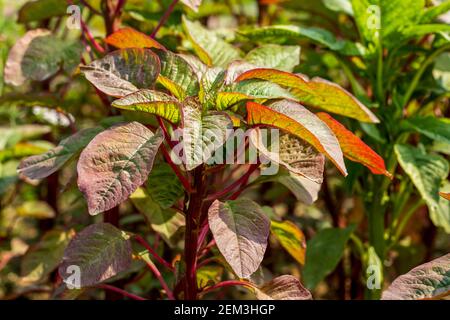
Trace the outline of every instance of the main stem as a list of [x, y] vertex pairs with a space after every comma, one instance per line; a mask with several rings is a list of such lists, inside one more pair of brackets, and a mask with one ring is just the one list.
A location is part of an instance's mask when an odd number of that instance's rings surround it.
[[186, 267], [185, 284], [185, 300], [196, 300], [198, 291], [196, 275], [197, 265], [198, 238], [199, 234], [200, 220], [204, 191], [203, 174], [203, 165], [194, 170], [194, 184], [193, 188], [194, 190], [190, 195], [188, 209], [186, 215], [185, 246], [185, 263]]

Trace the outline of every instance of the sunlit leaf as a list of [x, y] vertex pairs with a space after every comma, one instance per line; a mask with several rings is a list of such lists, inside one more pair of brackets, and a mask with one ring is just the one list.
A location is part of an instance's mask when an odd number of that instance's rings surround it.
[[258, 204], [250, 200], [243, 199], [232, 201], [227, 201], [223, 203], [217, 200], [212, 204], [208, 211], [209, 225], [215, 240], [220, 251], [228, 263], [240, 278], [248, 278], [257, 270], [263, 258], [267, 245], [267, 240], [270, 230], [270, 221], [266, 216]]
[[284, 87], [289, 88], [291, 92], [299, 102], [303, 103], [308, 106], [319, 108], [333, 113], [342, 115], [365, 122], [379, 122], [375, 115], [352, 95], [344, 89], [338, 85], [322, 79], [316, 78], [309, 80], [302, 76], [297, 75], [272, 69], [267, 69], [261, 68], [248, 71], [240, 75], [237, 79], [238, 82], [250, 79], [258, 79], [270, 81]]
[[284, 71], [291, 72], [295, 69], [293, 68], [298, 65], [300, 61], [300, 46], [283, 46], [268, 44], [259, 47], [251, 51], [246, 55], [245, 60], [259, 67], [270, 68], [276, 69]]
[[407, 300], [430, 299], [438, 299], [450, 295], [450, 253], [427, 263], [421, 265], [394, 280], [387, 290], [383, 291], [382, 298], [384, 300]]
[[176, 245], [176, 241], [179, 240], [179, 232], [185, 224], [185, 217], [179, 212], [170, 208], [162, 208], [160, 204], [155, 200], [153, 196], [142, 188], [138, 188], [130, 197], [132, 202], [136, 207], [145, 217], [152, 229], [156, 232], [172, 247]]
[[318, 113], [317, 116], [335, 133], [345, 157], [352, 161], [360, 163], [367, 167], [373, 174], [382, 174], [392, 179], [392, 175], [386, 170], [384, 160], [358, 137], [329, 115], [325, 113]]
[[179, 99], [183, 101], [186, 97], [198, 95], [199, 90], [199, 83], [194, 70], [188, 62], [180, 56], [169, 51], [159, 50], [154, 50], [160, 59], [161, 65], [161, 72], [157, 80], [167, 89]]
[[92, 63], [86, 66], [81, 66], [80, 69], [85, 75], [87, 79], [97, 88], [106, 94], [116, 97], [122, 97], [142, 89], [149, 89], [153, 87], [161, 69], [160, 63], [158, 57], [149, 49], [133, 48], [115, 51], [98, 60], [93, 61]]
[[25, 283], [29, 283], [38, 282], [45, 279], [51, 272], [57, 268], [63, 257], [64, 251], [71, 237], [71, 232], [67, 232], [58, 230], [52, 230], [44, 234], [44, 236], [35, 245], [31, 246], [24, 256], [21, 262], [21, 267], [22, 281]]
[[94, 128], [86, 129], [82, 130], [71, 136], [61, 141], [57, 147], [43, 154], [30, 157], [23, 160], [18, 167], [18, 172], [31, 179], [43, 179], [47, 177], [58, 170], [91, 141], [102, 130], [99, 126]]
[[216, 150], [222, 146], [226, 141], [231, 132], [230, 132], [233, 127], [233, 123], [227, 114], [214, 112], [202, 113], [201, 106], [197, 101], [193, 100], [187, 101], [186, 99], [183, 109], [183, 156], [188, 170], [192, 170], [209, 160]]
[[183, 17], [183, 26], [186, 33], [193, 46], [196, 53], [202, 62], [209, 66], [219, 66], [224, 67], [233, 60], [239, 59], [240, 55], [240, 51], [230, 44], [229, 44], [212, 32], [206, 29], [198, 22], [192, 22]]
[[306, 242], [305, 237], [303, 233], [293, 222], [289, 221], [284, 221], [280, 222], [272, 220], [271, 225], [271, 231], [275, 236], [284, 248], [299, 264], [303, 265], [305, 261]]
[[74, 285], [73, 280], [74, 266], [78, 268], [80, 279], [80, 286], [83, 287], [95, 285], [116, 275], [120, 272], [127, 270], [130, 266], [132, 261], [132, 255], [131, 244], [124, 232], [107, 223], [97, 223], [89, 226], [76, 235], [70, 242], [64, 252], [64, 256], [61, 264], [59, 268], [59, 274], [67, 284]]
[[251, 125], [257, 125], [259, 124], [273, 126], [281, 129], [304, 140], [313, 146], [318, 151], [325, 154], [337, 167], [341, 171], [343, 175], [347, 175], [342, 153], [338, 141], [331, 130], [318, 118], [315, 115], [299, 104], [288, 100], [283, 100], [278, 102], [273, 103], [269, 106], [265, 106], [251, 102], [247, 103], [247, 122]]
[[303, 276], [302, 280], [307, 288], [312, 289], [330, 273], [334, 270], [341, 258], [344, 252], [345, 246], [350, 236], [354, 229], [354, 224], [344, 229], [332, 228], [322, 230], [317, 233], [311, 240], [307, 242], [306, 259], [306, 263], [303, 272]]
[[259, 300], [311, 300], [312, 296], [310, 292], [302, 285], [298, 279], [291, 275], [284, 275], [276, 278], [260, 287], [255, 289], [256, 298]]
[[433, 22], [433, 20], [442, 14], [444, 14], [450, 10], [450, 2], [449, 0], [445, 0], [438, 4], [427, 8], [423, 11], [421, 17], [420, 22], [423, 23], [428, 23]]
[[148, 89], [143, 89], [130, 94], [120, 99], [113, 102], [111, 106], [122, 109], [145, 112], [159, 116], [175, 124], [177, 124], [181, 119], [181, 104], [174, 98], [162, 92]]
[[264, 137], [265, 132], [258, 128], [250, 130], [249, 139], [251, 145], [257, 148], [259, 152], [273, 162], [281, 165], [291, 172], [319, 184], [323, 182], [323, 175], [325, 160], [324, 156], [316, 151], [311, 145], [293, 135], [287, 134], [280, 135], [279, 140], [276, 147], [272, 145], [269, 147], [265, 141], [268, 140], [267, 133]]
[[[432, 221], [439, 226], [443, 226], [436, 217], [441, 209], [439, 205], [439, 191], [441, 183], [446, 179], [449, 173], [449, 165], [446, 159], [438, 155], [425, 153], [422, 149], [407, 145], [396, 144], [394, 148], [398, 161], [403, 169], [410, 178], [429, 208]], [[450, 225], [447, 220], [447, 232], [450, 232]]]
[[163, 134], [160, 129], [154, 134], [138, 121], [114, 126], [97, 135], [82, 152], [78, 164], [78, 187], [84, 194], [88, 203], [89, 214], [94, 215], [109, 210], [126, 200], [137, 188], [145, 182], [153, 166], [153, 162], [157, 152], [163, 140]]
[[105, 42], [119, 49], [134, 48], [156, 48], [165, 50], [165, 48], [155, 40], [147, 35], [132, 28], [128, 27], [119, 30], [108, 36], [105, 40]]

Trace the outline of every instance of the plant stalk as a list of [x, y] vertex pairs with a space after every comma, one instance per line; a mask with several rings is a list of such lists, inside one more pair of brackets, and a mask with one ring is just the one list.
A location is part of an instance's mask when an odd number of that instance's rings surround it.
[[196, 274], [197, 268], [197, 260], [198, 242], [200, 222], [201, 211], [205, 187], [203, 181], [203, 173], [204, 167], [202, 165], [194, 170], [194, 192], [190, 194], [189, 204], [186, 215], [185, 246], [185, 265], [186, 267], [184, 296], [185, 300], [196, 300], [198, 291]]

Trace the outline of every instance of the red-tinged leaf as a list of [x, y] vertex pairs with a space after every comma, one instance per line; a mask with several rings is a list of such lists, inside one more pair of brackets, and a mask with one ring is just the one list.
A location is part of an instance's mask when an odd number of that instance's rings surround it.
[[108, 223], [97, 223], [89, 226], [77, 234], [71, 241], [65, 250], [63, 260], [59, 268], [59, 274], [68, 286], [78, 287], [85, 287], [95, 285], [104, 281], [130, 268], [132, 261], [132, 254], [131, 243], [128, 236], [122, 231]]
[[325, 123], [321, 121], [318, 117], [296, 102], [288, 100], [282, 100], [267, 106], [252, 102], [247, 102], [247, 122], [251, 125], [264, 125], [273, 126], [285, 131], [304, 140], [313, 146], [318, 151], [324, 154], [333, 162], [343, 175], [347, 175], [346, 169], [341, 148], [337, 139], [334, 134]]
[[158, 130], [155, 134], [138, 122], [132, 122], [114, 126], [97, 135], [83, 151], [78, 162], [78, 187], [84, 194], [88, 203], [89, 214], [94, 215], [109, 210], [126, 200], [137, 188], [145, 182], [153, 166], [153, 162], [163, 138], [162, 130]]
[[135, 48], [127, 48], [118, 50], [110, 53], [101, 59], [94, 61], [86, 66], [81, 66], [80, 69], [84, 74], [87, 80], [91, 82], [96, 88], [108, 95], [120, 98], [137, 91], [140, 89], [149, 89], [153, 87], [161, 70], [160, 62], [158, 57], [154, 52], [149, 49]]
[[258, 79], [270, 81], [284, 87], [289, 88], [298, 101], [306, 105], [322, 109], [326, 111], [356, 119], [365, 122], [378, 123], [379, 121], [374, 114], [351, 94], [338, 85], [320, 78], [316, 78], [309, 80], [303, 76], [273, 69], [260, 68], [247, 71], [240, 75], [236, 80], [238, 82], [250, 79]]
[[232, 201], [227, 201], [223, 203], [217, 200], [212, 204], [208, 211], [208, 219], [211, 230], [218, 247], [221, 253], [237, 275], [241, 278], [248, 278], [258, 269], [263, 258], [267, 245], [267, 241], [270, 230], [270, 221], [262, 210], [260, 206], [251, 200], [245, 199], [239, 199]]
[[312, 296], [310, 292], [302, 285], [298, 279], [291, 275], [284, 275], [276, 278], [259, 288], [255, 288], [255, 293], [258, 300], [311, 300]]
[[441, 192], [439, 193], [441, 197], [450, 201], [450, 193], [447, 193]]
[[367, 167], [373, 174], [383, 174], [392, 180], [392, 176], [386, 169], [383, 158], [380, 156], [367, 145], [358, 137], [344, 127], [344, 126], [329, 115], [322, 112], [317, 114], [320, 119], [327, 124], [330, 129], [334, 132], [339, 141], [340, 145], [345, 157], [352, 161], [360, 163]]
[[407, 273], [396, 278], [388, 288], [382, 294], [382, 300], [408, 300], [431, 299], [439, 299], [450, 295], [450, 254], [446, 254], [446, 255], [416, 267]]
[[115, 32], [106, 38], [105, 42], [119, 49], [134, 48], [156, 48], [166, 50], [164, 46], [159, 43], [155, 40], [143, 33], [136, 30], [132, 28], [127, 27], [119, 30]]

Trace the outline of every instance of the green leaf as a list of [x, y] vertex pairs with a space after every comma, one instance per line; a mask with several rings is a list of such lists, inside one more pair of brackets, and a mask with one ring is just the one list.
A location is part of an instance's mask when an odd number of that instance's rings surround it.
[[324, 278], [334, 270], [341, 258], [344, 252], [345, 246], [349, 238], [355, 227], [354, 224], [344, 229], [332, 228], [322, 230], [317, 233], [311, 240], [307, 242], [306, 259], [306, 263], [303, 272], [303, 280], [307, 288], [312, 289], [316, 287]]
[[62, 66], [66, 72], [71, 72], [74, 67], [79, 64], [81, 56], [82, 48], [80, 44], [61, 40], [53, 36], [49, 30], [41, 29], [35, 29], [27, 32], [23, 37], [18, 40], [9, 53], [4, 73], [5, 82], [12, 85], [17, 86], [23, 85], [26, 80], [44, 81], [58, 72]]
[[435, 19], [442, 14], [444, 14], [450, 10], [450, 0], [445, 0], [447, 1], [443, 1], [437, 5], [427, 8], [422, 12], [422, 15], [420, 21], [422, 23], [428, 23], [433, 22], [434, 18]]
[[305, 261], [306, 242], [305, 237], [303, 233], [293, 222], [289, 221], [284, 221], [280, 222], [272, 220], [271, 225], [271, 231], [275, 236], [281, 244], [284, 249], [300, 264], [303, 265]]
[[102, 129], [99, 126], [94, 128], [86, 129], [82, 130], [71, 136], [61, 141], [57, 147], [43, 154], [30, 157], [22, 160], [18, 168], [18, 173], [22, 174], [31, 179], [43, 179], [49, 176], [53, 173], [57, 171], [66, 163], [85, 147]]
[[446, 179], [449, 173], [449, 165], [446, 159], [440, 156], [432, 154], [427, 154], [421, 149], [406, 145], [396, 144], [394, 148], [398, 160], [402, 168], [408, 175], [415, 186], [426, 203], [431, 213], [438, 210], [439, 202], [439, 189], [443, 180]]
[[257, 300], [311, 300], [312, 296], [310, 292], [305, 288], [303, 286], [298, 279], [291, 275], [284, 275], [276, 278], [260, 287], [261, 288], [255, 288], [255, 292]]
[[248, 278], [258, 269], [264, 255], [270, 230], [270, 221], [266, 216], [259, 205], [252, 201], [247, 199], [238, 199], [240, 200], [228, 201], [223, 203], [217, 200], [212, 204], [208, 211], [208, 215], [209, 225], [215, 240], [220, 251], [228, 263], [239, 278]]
[[444, 118], [437, 118], [433, 116], [428, 116], [426, 117], [416, 117], [408, 119], [404, 122], [405, 127], [412, 129], [418, 132], [431, 139], [442, 142], [446, 143], [450, 143], [450, 119]]
[[403, 30], [402, 31], [403, 40], [407, 40], [407, 39], [420, 37], [428, 34], [432, 34], [442, 32], [450, 32], [450, 25], [444, 24], [425, 24], [423, 25], [417, 25], [407, 28]]
[[208, 286], [210, 286], [220, 282], [224, 270], [223, 267], [215, 265], [207, 265], [200, 267], [197, 271], [197, 282], [198, 288], [205, 288]]
[[161, 128], [154, 134], [143, 125], [137, 122], [132, 122], [113, 126], [97, 135], [82, 152], [78, 164], [78, 187], [84, 194], [87, 200], [90, 215], [95, 215], [113, 208], [124, 201], [141, 185], [145, 182], [153, 166], [153, 161], [164, 138]]
[[200, 83], [200, 88], [198, 96], [200, 101], [207, 109], [211, 109], [214, 105], [214, 100], [216, 95], [219, 90], [223, 87], [226, 75], [225, 70], [219, 67], [215, 67], [213, 68], [207, 68], [202, 75]]
[[191, 99], [185, 101], [183, 112], [183, 140], [182, 144], [183, 150], [183, 157], [187, 170], [192, 170], [202, 164], [207, 162], [213, 155], [215, 151], [225, 143], [233, 127], [233, 123], [228, 115], [223, 113], [212, 112], [202, 113], [201, 106], [197, 101]]
[[319, 108], [337, 114], [356, 119], [360, 121], [375, 123], [379, 122], [378, 118], [366, 107], [350, 93], [343, 88], [336, 84], [320, 78], [314, 78], [310, 80], [304, 76], [280, 71], [273, 69], [259, 68], [244, 72], [235, 80], [239, 82], [251, 79], [256, 79], [265, 80], [279, 85], [290, 90], [290, 93], [294, 96], [296, 100], [308, 106]]
[[248, 29], [239, 31], [243, 36], [253, 41], [264, 42], [272, 42], [279, 43], [284, 39], [300, 40], [303, 38], [309, 39], [334, 51], [340, 52], [345, 55], [354, 55], [359, 56], [364, 54], [364, 48], [359, 44], [337, 39], [332, 33], [324, 29], [313, 27], [303, 27], [291, 25], [274, 25], [265, 27]]
[[24, 24], [33, 21], [38, 21], [47, 19], [58, 16], [62, 16], [66, 15], [68, 4], [62, 1], [58, 0], [36, 0], [38, 1], [27, 2], [20, 10], [18, 14], [18, 22]]
[[183, 16], [183, 28], [193, 46], [195, 52], [202, 62], [209, 66], [214, 66], [225, 67], [232, 61], [240, 58], [240, 51], [222, 39], [214, 33], [206, 29], [198, 22], [191, 22]]
[[173, 209], [169, 208], [162, 208], [160, 204], [156, 201], [152, 195], [141, 188], [138, 188], [130, 197], [132, 202], [141, 213], [143, 214], [153, 230], [162, 236], [164, 240], [169, 246], [174, 247], [179, 239], [180, 232], [185, 224], [185, 220], [184, 215]]
[[168, 208], [174, 205], [184, 194], [184, 189], [181, 183], [176, 175], [170, 166], [166, 163], [160, 163], [155, 165], [151, 172], [147, 181], [146, 186], [147, 191], [156, 202], [164, 209]]
[[180, 56], [169, 51], [154, 49], [160, 60], [161, 64], [161, 72], [157, 80], [167, 89], [179, 99], [183, 101], [186, 97], [198, 95], [199, 90], [199, 83], [196, 74], [193, 69], [186, 60], [181, 57]]
[[81, 66], [80, 69], [91, 83], [98, 89], [108, 95], [120, 98], [137, 91], [140, 89], [149, 89], [153, 87], [160, 72], [161, 68], [158, 56], [154, 52], [149, 49], [137, 48], [129, 48], [115, 51], [98, 60], [93, 61], [92, 63], [86, 66]]
[[35, 201], [26, 201], [16, 208], [18, 216], [33, 218], [38, 219], [50, 219], [56, 216], [54, 209], [48, 204], [44, 201], [39, 201], [33, 200]]
[[[430, 211], [430, 217], [433, 222], [435, 226], [441, 227], [448, 234], [450, 234], [450, 182], [446, 180], [443, 185], [440, 189], [440, 196], [437, 209], [433, 211]], [[443, 196], [446, 195], [446, 197]]]
[[383, 291], [382, 300], [407, 300], [430, 299], [438, 299], [450, 295], [450, 254], [445, 255], [427, 263], [421, 265], [413, 269], [406, 274], [401, 276], [394, 280], [387, 290]]
[[269, 44], [263, 45], [249, 52], [245, 58], [245, 60], [259, 67], [271, 68], [289, 72], [292, 72], [297, 65], [299, 64], [300, 60], [300, 46], [284, 46]]
[[107, 223], [98, 223], [89, 226], [76, 235], [70, 242], [64, 252], [63, 260], [59, 268], [59, 273], [66, 284], [74, 286], [73, 277], [77, 274], [69, 267], [74, 266], [79, 268], [80, 274], [79, 285], [82, 287], [92, 286], [100, 283], [131, 267], [132, 255], [131, 243], [128, 236], [122, 231]]
[[390, 47], [398, 45], [400, 41], [398, 39], [403, 40], [401, 36], [402, 31], [417, 24], [420, 19], [420, 13], [424, 11], [425, 0], [419, 0], [411, 1], [405, 0], [379, 0], [381, 11], [381, 27], [380, 31], [383, 39], [383, 43]]
[[71, 232], [69, 232], [58, 230], [53, 230], [46, 233], [39, 242], [29, 248], [22, 259], [21, 264], [21, 269], [22, 281], [27, 284], [32, 283], [39, 282], [45, 279], [51, 272], [57, 268], [63, 257], [64, 251], [71, 237]]
[[112, 106], [121, 109], [145, 112], [159, 116], [175, 124], [179, 123], [181, 119], [181, 104], [174, 98], [162, 92], [147, 89], [143, 89], [130, 94], [120, 99], [116, 100], [112, 103]]

